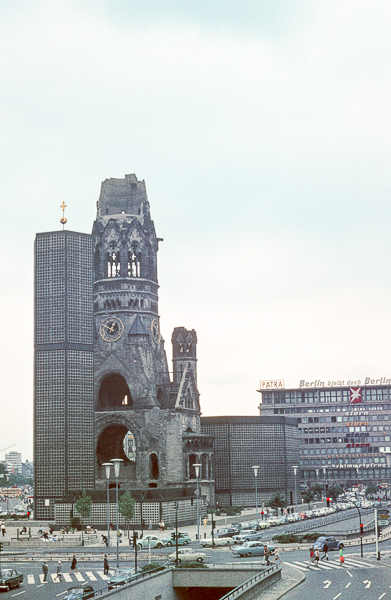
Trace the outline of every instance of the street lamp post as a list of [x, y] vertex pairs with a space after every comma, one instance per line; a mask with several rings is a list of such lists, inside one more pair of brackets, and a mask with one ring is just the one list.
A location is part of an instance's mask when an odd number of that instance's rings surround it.
[[295, 512], [297, 512], [297, 471], [299, 467], [297, 465], [293, 465], [292, 467], [294, 472], [295, 493]]
[[326, 473], [327, 467], [325, 466], [322, 467], [323, 472], [323, 476], [324, 492], [324, 501], [326, 501]]
[[198, 541], [200, 539], [199, 524], [199, 478], [200, 474], [201, 464], [197, 463], [196, 463], [192, 466], [194, 466], [197, 483], [196, 494], [197, 492], [197, 537]]
[[253, 472], [254, 470], [255, 486], [255, 492], [256, 512], [256, 517], [257, 525], [259, 524], [258, 511], [258, 503], [257, 484], [257, 480], [258, 470], [260, 467], [256, 465], [257, 466], [252, 466]]
[[110, 499], [109, 484], [111, 468], [114, 464], [110, 462], [108, 463], [103, 463], [104, 469], [105, 467], [105, 472], [107, 483], [107, 545], [109, 548], [110, 544]]
[[112, 459], [111, 461], [114, 465], [114, 472], [116, 483], [116, 532], [117, 536], [116, 555], [116, 562], [117, 570], [119, 567], [119, 522], [118, 499], [118, 481], [120, 469], [120, 466], [124, 459], [120, 459]]

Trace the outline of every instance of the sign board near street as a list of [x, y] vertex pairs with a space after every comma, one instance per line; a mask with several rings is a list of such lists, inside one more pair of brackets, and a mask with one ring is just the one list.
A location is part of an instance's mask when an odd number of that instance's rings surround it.
[[381, 508], [378, 510], [377, 517], [377, 522], [379, 527], [384, 527], [390, 524], [390, 517], [389, 510], [387, 509]]

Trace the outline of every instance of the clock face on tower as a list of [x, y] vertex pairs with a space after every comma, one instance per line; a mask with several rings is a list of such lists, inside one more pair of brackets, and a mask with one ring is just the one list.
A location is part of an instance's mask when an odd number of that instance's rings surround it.
[[101, 323], [99, 331], [101, 338], [108, 342], [113, 342], [118, 341], [121, 337], [124, 331], [124, 326], [122, 322], [119, 318], [115, 317], [108, 317]]

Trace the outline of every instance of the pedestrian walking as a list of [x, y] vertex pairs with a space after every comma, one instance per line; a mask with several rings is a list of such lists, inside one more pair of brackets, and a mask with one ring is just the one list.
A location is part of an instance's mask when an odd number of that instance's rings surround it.
[[269, 562], [270, 552], [266, 544], [264, 547], [264, 561], [267, 566], [270, 566], [270, 560]]
[[315, 554], [315, 561], [316, 565], [318, 565], [320, 557], [320, 554], [318, 548], [316, 548], [314, 552]]
[[273, 554], [274, 558], [273, 564], [274, 564], [279, 561], [282, 565], [282, 561], [280, 556], [279, 553], [278, 549], [276, 548]]
[[328, 552], [329, 548], [327, 542], [325, 541], [323, 546], [323, 550], [324, 554], [321, 558], [322, 561], [325, 557], [327, 561], [329, 560], [328, 556]]
[[3, 520], [0, 527], [1, 527], [1, 532], [3, 537], [5, 536], [6, 530], [5, 524]]
[[47, 580], [48, 570], [48, 566], [46, 562], [44, 562], [42, 566], [43, 578], [43, 582], [48, 582]]
[[313, 564], [315, 563], [315, 553], [313, 548], [311, 546], [310, 552], [310, 556], [309, 563], [307, 567], [308, 568]]
[[206, 516], [203, 520], [203, 525], [205, 529], [206, 527], [208, 522], [208, 518]]
[[153, 528], [153, 524], [151, 518], [149, 521], [149, 527], [148, 525], [149, 530], [152, 530]]
[[339, 551], [340, 563], [341, 566], [345, 565], [344, 564], [344, 554], [343, 547], [341, 547]]
[[73, 556], [69, 573], [74, 572], [77, 574], [77, 560], [75, 555], [73, 555]]
[[159, 532], [162, 532], [162, 523], [160, 520], [158, 524], [159, 530]]
[[103, 567], [104, 575], [108, 575], [109, 573], [109, 564], [107, 554], [105, 554], [104, 559]]
[[62, 574], [61, 561], [59, 560], [57, 565], [56, 576], [54, 579], [54, 580], [58, 579], [61, 583], [62, 579]]
[[163, 518], [161, 522], [162, 526], [162, 530], [164, 533], [165, 526], [165, 522], [164, 524]]

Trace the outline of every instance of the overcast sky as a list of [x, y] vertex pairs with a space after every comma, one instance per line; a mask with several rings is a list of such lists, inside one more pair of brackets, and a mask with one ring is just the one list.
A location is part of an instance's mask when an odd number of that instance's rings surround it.
[[69, 229], [90, 233], [102, 180], [132, 173], [145, 180], [157, 235], [165, 239], [158, 254], [161, 328], [171, 366], [171, 330], [178, 325], [197, 330], [198, 339], [198, 379], [203, 415], [257, 415], [259, 379], [284, 379], [286, 387], [297, 387], [301, 380], [359, 379], [391, 376], [389, 343], [391, 330], [390, 229], [391, 5], [389, 1], [169, 0], [4, 1], [0, 2], [1, 237], [2, 267], [1, 315], [1, 449], [14, 443], [25, 459], [33, 459], [33, 245], [35, 233], [60, 229], [61, 203], [65, 201]]

